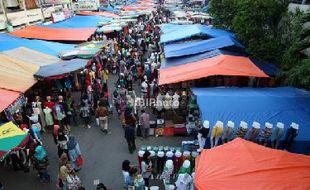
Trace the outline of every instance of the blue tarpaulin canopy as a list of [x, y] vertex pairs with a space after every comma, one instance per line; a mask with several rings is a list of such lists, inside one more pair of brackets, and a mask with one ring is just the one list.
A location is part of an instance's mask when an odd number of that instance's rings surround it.
[[292, 122], [299, 123], [299, 133], [295, 140], [298, 141], [293, 146], [293, 150], [296, 152], [310, 154], [310, 95], [310, 91], [300, 89], [285, 87], [280, 88], [264, 88], [260, 89], [256, 88], [193, 88], [192, 91], [197, 97], [197, 102], [201, 112], [202, 120], [209, 120], [212, 127], [218, 119], [226, 123], [230, 120], [234, 122], [236, 126], [239, 126], [240, 121], [247, 121], [249, 128], [254, 120], [260, 123], [264, 126], [264, 122], [270, 122], [275, 126], [277, 122], [281, 122], [285, 124], [285, 130], [289, 127]]
[[59, 76], [65, 75], [72, 72], [79, 70], [85, 67], [87, 63], [87, 60], [83, 59], [71, 59], [73, 60], [66, 61], [62, 61], [58, 63], [53, 64], [40, 67], [40, 68], [35, 75], [37, 77], [41, 78], [45, 78]]
[[159, 25], [161, 32], [165, 34], [168, 33], [181, 29], [185, 27], [191, 26], [189, 25], [184, 25], [174, 24], [166, 23], [168, 24], [163, 24]]
[[109, 5], [110, 6], [100, 6], [99, 10], [102, 11], [104, 11], [116, 13], [120, 12], [120, 10], [116, 8]]
[[97, 27], [98, 23], [107, 23], [111, 21], [112, 19], [110, 18], [96, 15], [92, 16], [81, 16], [77, 15], [69, 19], [59, 22], [52, 24], [46, 25], [42, 24], [38, 24], [42, 27], [53, 28], [93, 28]]
[[175, 57], [179, 57], [187, 55], [191, 55], [195, 54], [209, 51], [226, 47], [233, 46], [240, 48], [244, 48], [241, 44], [231, 37], [229, 36], [220, 36], [222, 37], [210, 38], [212, 39], [198, 41], [182, 43], [168, 44], [164, 46], [165, 57], [168, 58]]
[[58, 52], [63, 50], [74, 49], [74, 45], [70, 44], [64, 44], [55, 42], [51, 42], [40, 40], [32, 40], [21, 38], [20, 38], [6, 34], [0, 34], [0, 41], [1, 45], [0, 47], [0, 51], [5, 51], [21, 47], [26, 47], [33, 50], [47, 54], [55, 56], [58, 56]]
[[205, 25], [195, 24], [193, 25], [185, 25], [179, 29], [162, 35], [161, 38], [160, 43], [167, 43], [181, 40], [190, 38], [196, 36], [205, 36], [215, 38], [213, 37], [228, 36], [234, 37], [234, 34], [231, 33], [224, 30], [216, 29], [210, 27]]
[[211, 51], [203, 53], [192, 55], [187, 56], [179, 57], [164, 59], [161, 64], [161, 69], [166, 68], [173, 67], [181, 65], [198, 61], [205, 59], [206, 59], [221, 55], [226, 55], [243, 56], [247, 56], [247, 55], [241, 52], [234, 52], [223, 50], [216, 49], [216, 50]]

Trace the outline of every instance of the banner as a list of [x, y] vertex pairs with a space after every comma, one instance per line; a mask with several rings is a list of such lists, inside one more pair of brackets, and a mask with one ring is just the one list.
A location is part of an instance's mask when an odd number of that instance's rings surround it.
[[73, 4], [73, 9], [76, 10], [90, 10], [88, 11], [94, 10], [98, 10], [99, 6], [99, 4], [97, 0], [87, 0], [89, 1], [83, 0], [79, 0], [78, 2], [74, 3]]
[[66, 4], [70, 3], [70, 0], [43, 0], [44, 4]]

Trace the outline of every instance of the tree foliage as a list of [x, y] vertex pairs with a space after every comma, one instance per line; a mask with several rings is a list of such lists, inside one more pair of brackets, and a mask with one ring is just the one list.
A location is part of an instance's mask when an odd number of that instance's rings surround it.
[[210, 9], [209, 10], [214, 19], [214, 26], [220, 28], [232, 30], [236, 35], [237, 38], [244, 44], [249, 55], [260, 60], [270, 62], [277, 63], [281, 69], [280, 76], [282, 84], [287, 85], [292, 85], [297, 87], [310, 88], [310, 83], [309, 78], [310, 74], [309, 59], [300, 51], [310, 47], [310, 27], [305, 27], [305, 23], [310, 21], [310, 14], [306, 14], [299, 11], [295, 13], [289, 13], [287, 9], [289, 1], [287, 0], [211, 0], [209, 5]]

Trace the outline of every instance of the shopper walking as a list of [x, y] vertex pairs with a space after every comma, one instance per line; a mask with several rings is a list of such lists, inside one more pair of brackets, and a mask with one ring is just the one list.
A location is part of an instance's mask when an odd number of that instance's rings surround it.
[[141, 110], [140, 122], [141, 128], [141, 133], [143, 138], [146, 139], [148, 137], [150, 125], [150, 116], [149, 114], [144, 111], [146, 110]]
[[50, 176], [48, 173], [48, 169], [49, 163], [46, 151], [45, 150], [41, 145], [40, 145], [35, 148], [35, 152], [33, 158], [33, 163], [34, 167], [37, 171], [39, 175], [41, 183], [42, 182], [49, 182], [50, 180]]
[[96, 118], [99, 119], [99, 125], [101, 130], [106, 134], [108, 134], [108, 110], [103, 104], [103, 102], [100, 102], [99, 105], [96, 110], [95, 113]]

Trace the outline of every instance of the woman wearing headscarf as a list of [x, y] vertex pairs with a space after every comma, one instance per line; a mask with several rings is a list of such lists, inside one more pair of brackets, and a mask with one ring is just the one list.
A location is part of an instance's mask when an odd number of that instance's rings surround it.
[[50, 175], [48, 173], [48, 169], [49, 163], [46, 151], [45, 150], [45, 149], [40, 145], [35, 148], [35, 152], [33, 156], [34, 169], [35, 168], [37, 170], [40, 177], [40, 180], [43, 182], [49, 182], [50, 180]]
[[68, 136], [64, 133], [63, 128], [60, 128], [58, 131], [57, 145], [58, 149], [58, 153], [59, 159], [63, 153], [68, 153], [68, 145], [67, 145], [69, 140]]
[[79, 156], [81, 156], [80, 146], [79, 145], [76, 141], [74, 136], [72, 135], [69, 136], [68, 147], [68, 154], [72, 165], [74, 170], [77, 171], [81, 169], [79, 165], [77, 164], [77, 160]]

